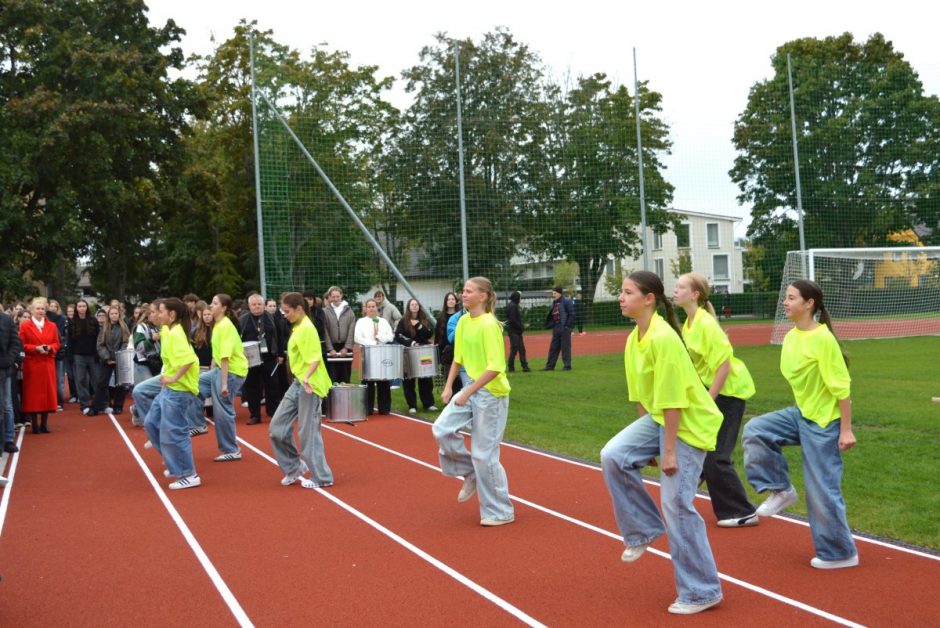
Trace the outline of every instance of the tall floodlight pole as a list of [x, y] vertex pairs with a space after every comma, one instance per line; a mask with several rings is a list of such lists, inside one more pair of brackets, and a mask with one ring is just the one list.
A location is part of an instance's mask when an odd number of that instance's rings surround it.
[[803, 212], [801, 190], [796, 121], [791, 63], [791, 55], [787, 52], [787, 67], [791, 121], [791, 129], [795, 177], [797, 209], [800, 247], [800, 251], [805, 253], [806, 249], [804, 231]]
[[462, 277], [465, 282], [469, 277], [468, 250], [467, 237], [467, 224], [465, 190], [464, 173], [464, 154], [462, 134], [462, 121], [461, 98], [459, 53], [459, 42], [455, 41], [454, 48], [456, 87], [456, 98], [458, 154], [459, 196], [461, 227], [462, 267]]
[[256, 96], [256, 83], [254, 55], [254, 31], [252, 31], [249, 38], [250, 58], [251, 91], [252, 126], [253, 136], [254, 170], [256, 194], [256, 212], [260, 287], [260, 295], [266, 299], [266, 280], [263, 231], [261, 188], [259, 153], [259, 144]]
[[646, 211], [644, 177], [642, 146], [639, 89], [638, 84], [636, 54], [635, 48], [633, 48], [634, 84], [634, 95], [636, 126], [638, 161], [640, 208], [640, 216], [641, 220], [640, 225], [642, 248], [642, 264], [643, 270], [649, 270], [648, 256]]

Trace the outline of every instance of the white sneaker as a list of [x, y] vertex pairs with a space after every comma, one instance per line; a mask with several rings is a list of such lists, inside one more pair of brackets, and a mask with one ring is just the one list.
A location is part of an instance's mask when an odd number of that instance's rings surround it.
[[4, 487], [8, 484], [8, 480], [9, 479], [4, 476], [0, 476], [0, 487]]
[[248, 407], [248, 403], [247, 401], [243, 401], [241, 404], [241, 407], [246, 408]]
[[204, 426], [198, 427], [190, 428], [189, 433], [191, 438], [193, 437], [207, 434], [209, 430], [207, 425], [202, 425]]
[[82, 414], [86, 416], [89, 416], [91, 411], [90, 408], [86, 407], [87, 408], [82, 409]]
[[333, 486], [333, 482], [326, 482], [320, 483], [316, 482], [312, 479], [302, 478], [301, 483], [302, 488], [309, 489], [323, 488], [327, 488]]
[[717, 521], [717, 527], [730, 528], [751, 527], [759, 524], [759, 517], [756, 512], [743, 517], [737, 518], [722, 519]]
[[300, 466], [295, 473], [285, 475], [280, 482], [284, 486], [289, 486], [293, 484], [298, 480], [302, 478], [304, 474], [308, 471], [307, 465], [301, 460]]
[[506, 525], [514, 522], [514, 516], [509, 516], [511, 517], [505, 519], [485, 518], [481, 519], [480, 524], [481, 526], [492, 527]]
[[417, 414], [417, 409], [415, 408], [409, 408], [408, 413], [409, 411], [409, 414], [413, 415]]
[[153, 443], [148, 439], [144, 444], [143, 446], [145, 449], [149, 449], [153, 448]]
[[172, 490], [176, 490], [196, 487], [201, 485], [201, 480], [199, 474], [194, 474], [189, 476], [183, 477], [174, 482], [167, 487]]
[[792, 485], [788, 488], [781, 491], [773, 491], [771, 495], [757, 508], [756, 514], [761, 517], [768, 517], [773, 516], [787, 507], [798, 501], [798, 493]]
[[630, 563], [635, 561], [641, 557], [645, 552], [649, 545], [648, 543], [634, 546], [627, 546], [621, 556], [621, 560], [626, 563]]
[[427, 411], [434, 412], [439, 410], [437, 406], [436, 405], [432, 405], [427, 408]]
[[813, 568], [827, 570], [854, 567], [859, 564], [859, 556], [856, 554], [849, 558], [838, 560], [824, 560], [817, 557], [812, 558], [810, 563]]
[[113, 412], [114, 412], [112, 407], [109, 406], [104, 409], [103, 413], [108, 414], [113, 414]]
[[688, 615], [695, 614], [713, 607], [717, 605], [723, 600], [720, 596], [718, 599], [712, 601], [699, 604], [686, 603], [676, 599], [668, 608], [668, 612], [673, 614]]
[[168, 469], [164, 469], [163, 473], [164, 477], [169, 478], [171, 475], [170, 471]]
[[224, 453], [214, 458], [214, 462], [220, 462], [242, 460], [242, 455], [241, 451], [236, 451], [234, 452]]
[[474, 474], [470, 474], [464, 478], [463, 484], [458, 494], [458, 502], [465, 502], [472, 498], [476, 491], [476, 480]]

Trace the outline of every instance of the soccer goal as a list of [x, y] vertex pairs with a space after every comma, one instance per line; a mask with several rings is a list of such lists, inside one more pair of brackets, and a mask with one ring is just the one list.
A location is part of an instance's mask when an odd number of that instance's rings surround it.
[[807, 278], [819, 284], [823, 291], [826, 306], [833, 319], [836, 333], [842, 339], [877, 338], [928, 335], [940, 335], [940, 247], [893, 247], [889, 248], [823, 249], [788, 252], [772, 334], [772, 342], [779, 345], [792, 325], [785, 317], [782, 305], [787, 286], [796, 279]]

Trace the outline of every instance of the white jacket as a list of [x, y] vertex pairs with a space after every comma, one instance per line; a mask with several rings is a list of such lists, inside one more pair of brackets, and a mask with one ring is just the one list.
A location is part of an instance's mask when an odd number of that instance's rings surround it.
[[354, 332], [354, 339], [357, 344], [364, 345], [373, 345], [391, 343], [394, 339], [394, 333], [390, 325], [386, 319], [379, 317], [376, 330], [376, 324], [372, 318], [364, 317], [357, 320]]

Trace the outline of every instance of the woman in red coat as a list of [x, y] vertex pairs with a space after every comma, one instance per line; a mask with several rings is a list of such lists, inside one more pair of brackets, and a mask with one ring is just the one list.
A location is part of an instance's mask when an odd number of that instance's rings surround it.
[[20, 324], [19, 333], [25, 354], [23, 366], [23, 391], [21, 404], [23, 413], [30, 415], [33, 433], [49, 433], [47, 425], [48, 413], [57, 411], [57, 398], [55, 356], [60, 347], [60, 341], [56, 326], [45, 318], [47, 303], [45, 298], [37, 297], [30, 304], [30, 318]]

